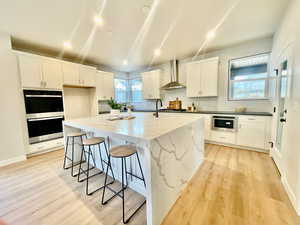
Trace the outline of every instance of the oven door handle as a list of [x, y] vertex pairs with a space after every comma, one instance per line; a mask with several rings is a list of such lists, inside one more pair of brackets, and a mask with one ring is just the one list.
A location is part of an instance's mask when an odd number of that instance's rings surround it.
[[40, 118], [35, 118], [26, 120], [29, 122], [38, 121], [50, 120], [57, 119], [61, 119], [64, 117], [62, 116], [56, 116], [58, 117], [54, 117]]
[[38, 97], [53, 98], [62, 98], [62, 95], [26, 95], [24, 96], [29, 98], [30, 97]]

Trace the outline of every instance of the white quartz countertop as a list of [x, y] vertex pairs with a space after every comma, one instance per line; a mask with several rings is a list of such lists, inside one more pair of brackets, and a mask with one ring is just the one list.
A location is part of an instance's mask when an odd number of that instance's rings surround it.
[[110, 121], [107, 119], [111, 116], [108, 114], [103, 114], [98, 116], [82, 118], [64, 121], [64, 125], [82, 129], [89, 130], [95, 132], [100, 131], [108, 133], [116, 134], [140, 139], [149, 140], [159, 137], [172, 131], [176, 129], [189, 124], [193, 122], [202, 118], [202, 116], [198, 114], [184, 114], [164, 113], [160, 113], [158, 118], [154, 117], [153, 113], [143, 112], [139, 112], [131, 114], [137, 118], [130, 120], [120, 120]]

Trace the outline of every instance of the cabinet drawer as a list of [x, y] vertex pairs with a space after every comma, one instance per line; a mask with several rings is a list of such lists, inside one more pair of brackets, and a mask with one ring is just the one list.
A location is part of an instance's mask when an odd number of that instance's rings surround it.
[[235, 133], [231, 132], [217, 131], [211, 131], [211, 136], [210, 138], [212, 141], [224, 143], [235, 144], [236, 140], [235, 142], [236, 137]]
[[253, 116], [239, 116], [238, 119], [239, 122], [263, 122], [265, 121], [265, 117]]

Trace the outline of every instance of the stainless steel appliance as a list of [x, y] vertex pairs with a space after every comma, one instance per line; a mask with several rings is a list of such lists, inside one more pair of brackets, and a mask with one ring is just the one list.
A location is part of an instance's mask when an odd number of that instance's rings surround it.
[[64, 119], [63, 104], [63, 100], [62, 91], [56, 91], [34, 90], [24, 90], [24, 95], [26, 111], [27, 123], [29, 138], [29, 143], [31, 144], [49, 140], [58, 138], [63, 137], [63, 131], [62, 122]]
[[212, 119], [212, 130], [218, 130], [225, 131], [236, 132], [237, 130], [237, 117], [227, 116], [213, 116]]

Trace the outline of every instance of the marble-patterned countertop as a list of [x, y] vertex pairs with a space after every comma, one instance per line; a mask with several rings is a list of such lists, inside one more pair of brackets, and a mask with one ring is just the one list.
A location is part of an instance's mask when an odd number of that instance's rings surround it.
[[81, 129], [93, 130], [94, 132], [100, 131], [130, 137], [146, 140], [151, 140], [161, 136], [170, 132], [176, 129], [184, 126], [202, 118], [200, 114], [188, 114], [161, 113], [158, 118], [154, 117], [153, 113], [147, 112], [135, 112], [131, 114], [137, 118], [130, 120], [122, 120], [110, 121], [107, 119], [111, 116], [108, 114], [102, 114], [95, 117], [90, 117], [64, 121], [64, 125], [75, 127]]

